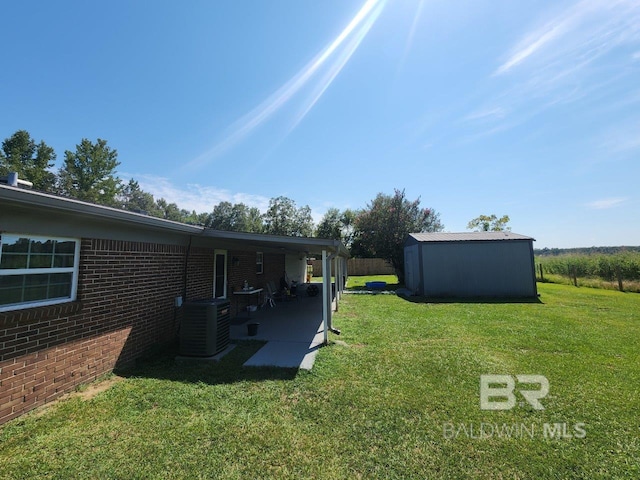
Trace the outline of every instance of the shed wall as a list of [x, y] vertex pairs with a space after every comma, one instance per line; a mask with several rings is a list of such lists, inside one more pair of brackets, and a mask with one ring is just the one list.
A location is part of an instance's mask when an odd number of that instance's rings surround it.
[[416, 243], [415, 244], [406, 246], [404, 250], [405, 280], [405, 287], [413, 292], [416, 292], [420, 290], [420, 282], [421, 278], [420, 265], [420, 245]]
[[427, 296], [440, 297], [532, 297], [537, 295], [533, 267], [531, 241], [473, 241], [471, 242], [429, 242], [421, 244], [422, 260], [422, 271], [424, 282], [422, 293]]

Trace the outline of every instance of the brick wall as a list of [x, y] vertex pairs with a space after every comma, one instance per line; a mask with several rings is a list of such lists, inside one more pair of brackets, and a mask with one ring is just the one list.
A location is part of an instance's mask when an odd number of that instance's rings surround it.
[[[81, 246], [77, 302], [0, 313], [0, 424], [53, 400], [83, 384], [132, 361], [151, 346], [174, 339], [181, 313], [174, 305], [175, 297], [185, 295], [185, 260], [187, 256], [186, 299], [211, 298], [213, 289], [214, 250], [207, 248], [189, 248], [180, 246], [138, 242], [92, 239], [82, 239]], [[231, 293], [233, 288], [241, 288], [245, 278], [252, 285], [264, 287], [269, 279], [277, 284], [284, 270], [284, 254], [264, 254], [264, 274], [256, 274], [256, 252], [228, 251], [228, 297], [234, 304], [237, 300]]]
[[[183, 295], [186, 247], [137, 242], [88, 239], [82, 239], [77, 302], [0, 313], [0, 424], [71, 391], [76, 387], [131, 361], [152, 345], [174, 338], [179, 313], [174, 306], [174, 297]], [[199, 298], [212, 296], [213, 249], [193, 248], [189, 253], [187, 284], [187, 297]]]
[[233, 251], [229, 251], [227, 259], [228, 263], [228, 296], [232, 303], [232, 312], [236, 312], [236, 303], [239, 302], [240, 306], [246, 305], [247, 299], [239, 299], [231, 293], [242, 288], [245, 280], [252, 286], [266, 290], [266, 285], [268, 281], [273, 281], [277, 289], [285, 268], [285, 258], [284, 254], [263, 253], [263, 274], [257, 274], [256, 269], [256, 252]]

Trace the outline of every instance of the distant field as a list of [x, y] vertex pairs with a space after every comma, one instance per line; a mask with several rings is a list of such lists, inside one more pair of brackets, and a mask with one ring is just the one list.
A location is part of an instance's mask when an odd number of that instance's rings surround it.
[[[505, 478], [578, 479], [640, 478], [640, 352], [640, 295], [541, 283], [539, 303], [414, 303], [392, 295], [345, 295], [333, 321], [343, 334], [331, 337], [332, 344], [320, 350], [313, 371], [242, 367], [242, 363], [263, 344], [243, 341], [221, 363], [186, 366], [176, 365], [171, 350], [142, 362], [134, 369], [118, 373], [125, 378], [98, 395], [70, 398], [41, 413], [29, 414], [0, 428], [0, 478], [276, 478], [280, 479], [323, 478], [334, 479], [357, 478], [403, 479], [416, 478]], [[480, 375], [543, 375], [549, 382], [549, 393], [540, 400], [544, 410], [533, 409], [520, 392], [536, 386], [515, 382], [513, 392], [518, 400], [511, 409], [495, 411], [480, 409]], [[354, 287], [361, 281], [352, 277]]]
[[[629, 251], [610, 254], [569, 254], [554, 256], [536, 256], [537, 280], [548, 282], [607, 289], [620, 289], [624, 291], [640, 293], [640, 252]], [[542, 265], [542, 274], [539, 270]]]

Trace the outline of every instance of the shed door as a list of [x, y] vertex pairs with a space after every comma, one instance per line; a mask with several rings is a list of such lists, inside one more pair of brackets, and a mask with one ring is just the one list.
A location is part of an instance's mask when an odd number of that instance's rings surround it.
[[214, 298], [226, 298], [227, 294], [227, 250], [215, 250], [214, 269]]

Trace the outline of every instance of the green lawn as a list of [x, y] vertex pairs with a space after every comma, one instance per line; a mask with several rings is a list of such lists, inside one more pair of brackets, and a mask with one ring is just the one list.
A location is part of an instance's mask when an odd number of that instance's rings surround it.
[[[175, 366], [169, 353], [156, 356], [123, 375], [127, 378], [92, 399], [71, 398], [38, 415], [28, 415], [0, 428], [0, 478], [385, 478], [640, 478], [640, 295], [541, 283], [541, 303], [413, 303], [392, 295], [345, 295], [334, 321], [343, 334], [320, 351], [312, 372], [240, 367], [260, 345], [257, 341], [241, 344], [220, 364], [189, 367]], [[533, 410], [519, 395], [515, 408], [501, 412], [479, 409], [479, 380], [481, 374], [544, 375], [550, 383], [550, 393], [541, 400], [545, 410]], [[544, 424], [564, 426], [567, 438], [544, 437]], [[507, 425], [512, 435], [488, 434]]]

